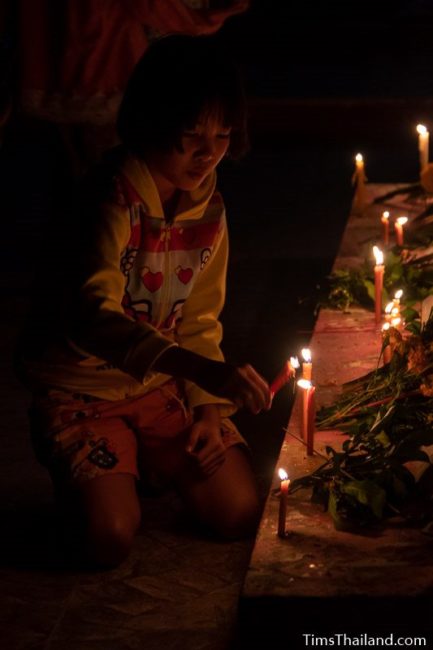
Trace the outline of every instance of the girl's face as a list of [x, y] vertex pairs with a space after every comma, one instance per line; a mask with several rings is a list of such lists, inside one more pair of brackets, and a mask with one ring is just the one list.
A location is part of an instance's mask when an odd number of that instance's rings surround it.
[[169, 152], [154, 152], [145, 159], [159, 191], [162, 201], [169, 200], [176, 190], [190, 191], [196, 189], [203, 181], [216, 167], [227, 151], [230, 143], [230, 128], [222, 125], [216, 117], [210, 117], [205, 120], [198, 122], [194, 127], [183, 132], [181, 141], [182, 151], [175, 148]]

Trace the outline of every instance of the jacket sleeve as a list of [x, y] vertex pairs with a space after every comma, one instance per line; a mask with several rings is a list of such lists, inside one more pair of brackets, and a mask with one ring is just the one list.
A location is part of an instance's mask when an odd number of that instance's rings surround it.
[[96, 207], [94, 211], [86, 211], [87, 225], [75, 233], [82, 242], [75, 240], [76, 246], [70, 248], [71, 255], [68, 261], [69, 271], [69, 285], [64, 293], [65, 299], [63, 311], [65, 333], [73, 347], [79, 352], [96, 356], [114, 365], [141, 382], [159, 355], [174, 343], [159, 333], [157, 329], [145, 322], [135, 321], [124, 313], [122, 305], [126, 279], [120, 268], [121, 255], [129, 240], [130, 230], [129, 214], [126, 207], [106, 202]]
[[[224, 305], [228, 254], [228, 236], [225, 215], [223, 215], [219, 232], [211, 256], [199, 276], [190, 295], [183, 306], [181, 322], [177, 329], [177, 340], [180, 346], [188, 349], [214, 360], [224, 361], [224, 357], [220, 347], [222, 336], [222, 326], [219, 320], [219, 315]], [[189, 404], [192, 408], [205, 404], [219, 404], [222, 417], [226, 417], [236, 411], [236, 407], [228, 400], [210, 394], [200, 388], [193, 382], [185, 381], [186, 391]]]

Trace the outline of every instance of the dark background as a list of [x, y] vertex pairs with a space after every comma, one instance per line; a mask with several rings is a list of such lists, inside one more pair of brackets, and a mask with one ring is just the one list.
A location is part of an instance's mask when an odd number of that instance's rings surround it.
[[[433, 3], [427, 0], [399, 1], [310, 1], [253, 0], [249, 12], [228, 19], [218, 36], [233, 51], [242, 68], [248, 96], [251, 151], [239, 163], [224, 163], [220, 169], [220, 183], [226, 203], [231, 240], [231, 251], [226, 304], [222, 318], [225, 330], [224, 349], [229, 360], [251, 363], [270, 381], [287, 358], [308, 342], [314, 323], [318, 287], [331, 269], [350, 208], [354, 156], [359, 150], [364, 154], [368, 179], [372, 182], [410, 182], [418, 178], [417, 122], [430, 126], [433, 113]], [[28, 295], [46, 215], [55, 208], [49, 198], [63, 177], [56, 140], [42, 128], [37, 140], [22, 130], [12, 144], [7, 137], [0, 151], [0, 190], [3, 230], [0, 260], [2, 293]], [[291, 403], [287, 391], [281, 391], [270, 413], [254, 417], [241, 412], [236, 420], [249, 440], [263, 476], [271, 477]]]

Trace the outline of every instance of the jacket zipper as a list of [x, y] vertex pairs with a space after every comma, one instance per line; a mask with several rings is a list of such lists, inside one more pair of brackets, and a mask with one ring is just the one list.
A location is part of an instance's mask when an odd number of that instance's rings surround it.
[[159, 317], [156, 326], [159, 329], [164, 320], [165, 313], [168, 303], [168, 299], [170, 295], [170, 264], [169, 247], [171, 236], [171, 231], [172, 225], [168, 223], [164, 228], [163, 232], [164, 234], [164, 269], [161, 300], [160, 303]]

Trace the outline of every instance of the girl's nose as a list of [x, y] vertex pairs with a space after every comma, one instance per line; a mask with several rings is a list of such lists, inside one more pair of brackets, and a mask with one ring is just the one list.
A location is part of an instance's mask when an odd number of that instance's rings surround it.
[[200, 146], [196, 152], [196, 157], [200, 160], [204, 162], [210, 162], [214, 157], [215, 153], [215, 149], [213, 141], [208, 139], [202, 141]]

